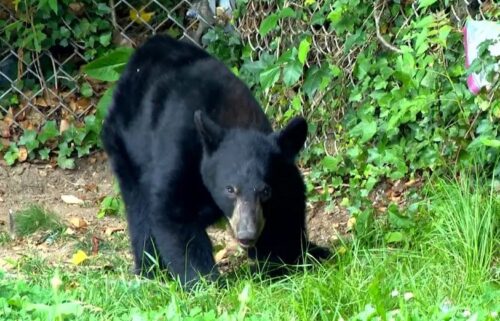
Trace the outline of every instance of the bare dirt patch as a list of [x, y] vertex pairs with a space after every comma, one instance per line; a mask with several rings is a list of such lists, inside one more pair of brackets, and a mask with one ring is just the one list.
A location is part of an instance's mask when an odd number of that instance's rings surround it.
[[[104, 153], [97, 153], [92, 156], [78, 160], [74, 170], [65, 170], [49, 165], [23, 163], [13, 167], [0, 166], [0, 231], [9, 231], [9, 211], [15, 212], [35, 203], [43, 206], [47, 209], [56, 213], [62, 220], [76, 235], [73, 242], [69, 241], [49, 243], [45, 239], [48, 235], [33, 235], [23, 239], [19, 238], [0, 246], [0, 267], [7, 267], [6, 259], [17, 259], [32, 252], [36, 252], [50, 262], [58, 265], [69, 262], [74, 250], [74, 242], [84, 242], [90, 244], [96, 239], [103, 241], [109, 240], [109, 234], [115, 230], [126, 234], [126, 222], [122, 217], [107, 216], [101, 219], [97, 218], [102, 198], [113, 193], [113, 177]], [[325, 212], [320, 205], [313, 208], [310, 205], [308, 217], [308, 231], [312, 240], [321, 245], [330, 245], [336, 241], [339, 235], [345, 235], [348, 217], [344, 210], [337, 208], [332, 212]], [[216, 256], [218, 262], [222, 265], [226, 265], [233, 261], [238, 252], [228, 231], [210, 227], [209, 232], [217, 251]], [[62, 199], [62, 195], [71, 195], [84, 204], [69, 204]], [[85, 227], [80, 230], [74, 227], [80, 220]], [[129, 256], [129, 252], [123, 254]]]

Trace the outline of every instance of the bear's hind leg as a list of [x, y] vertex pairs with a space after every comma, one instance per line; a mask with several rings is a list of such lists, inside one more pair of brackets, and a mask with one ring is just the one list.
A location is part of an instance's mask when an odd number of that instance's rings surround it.
[[109, 123], [105, 123], [102, 130], [102, 139], [105, 150], [109, 157], [112, 169], [117, 179], [120, 188], [120, 192], [124, 202], [127, 215], [128, 226], [134, 259], [134, 267], [135, 273], [144, 275], [148, 277], [152, 277], [151, 271], [154, 266], [154, 262], [144, 253], [146, 252], [154, 257], [154, 243], [151, 232], [151, 224], [147, 213], [149, 209], [147, 193], [144, 192], [140, 184], [141, 168], [132, 161], [127, 150], [126, 144], [115, 128], [116, 125], [109, 119]]

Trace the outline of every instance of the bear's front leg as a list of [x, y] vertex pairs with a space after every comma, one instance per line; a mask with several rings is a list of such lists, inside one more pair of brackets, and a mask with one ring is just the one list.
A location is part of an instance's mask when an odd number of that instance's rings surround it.
[[218, 273], [212, 253], [212, 245], [207, 233], [204, 229], [191, 224], [179, 223], [174, 222], [167, 219], [153, 221], [152, 232], [155, 242], [156, 250], [159, 254], [163, 265], [167, 268], [174, 278], [179, 278], [182, 284], [188, 288], [192, 286], [201, 277], [205, 277], [210, 280], [216, 279]]

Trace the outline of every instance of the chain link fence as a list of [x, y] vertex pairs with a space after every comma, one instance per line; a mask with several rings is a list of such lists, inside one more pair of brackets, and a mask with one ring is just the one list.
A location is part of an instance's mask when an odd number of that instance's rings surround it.
[[[105, 89], [103, 85], [86, 78], [81, 67], [114, 46], [124, 46], [135, 47], [152, 34], [165, 33], [200, 44], [201, 35], [214, 24], [227, 24], [231, 17], [227, 15], [235, 7], [234, 0], [219, 1], [207, 0], [64, 0], [64, 13], [58, 13], [58, 21], [45, 19], [54, 8], [49, 5], [62, 0], [29, 0], [22, 2], [0, 0], [0, 138], [14, 140], [26, 129], [40, 129], [46, 121], [56, 119], [61, 126], [67, 123], [81, 122], [85, 116], [94, 113], [100, 96]], [[243, 42], [251, 47], [258, 57], [260, 53], [273, 51], [280, 52], [297, 45], [304, 33], [310, 34], [312, 43], [307, 65], [320, 64], [324, 61], [333, 61], [350, 76], [360, 47], [345, 48], [346, 39], [339, 38], [333, 29], [328, 27], [328, 23], [312, 23], [298, 19], [281, 19], [278, 28], [262, 37], [258, 31], [262, 21], [278, 9], [275, 1], [247, 1], [238, 18], [234, 23]], [[285, 7], [304, 10], [308, 17], [324, 16], [327, 9], [333, 10], [333, 1], [319, 0], [316, 6], [304, 6], [304, 1], [286, 1]], [[373, 17], [380, 19], [391, 19], [383, 16], [383, 1], [375, 1]], [[453, 7], [451, 16], [466, 16]], [[42, 9], [34, 3], [46, 3], [45, 16]], [[367, 35], [366, 45], [377, 35]], [[227, 3], [221, 15], [219, 6]]]
[[[167, 33], [199, 44], [201, 34], [215, 21], [208, 21], [199, 11], [207, 8], [199, 7], [202, 2], [157, 0], [146, 1], [122, 0], [112, 0], [108, 2], [96, 0], [89, 0], [85, 2], [77, 0], [64, 7], [68, 14], [59, 13], [59, 21], [43, 21], [44, 17], [37, 16], [37, 8], [34, 1], [23, 8], [16, 7], [15, 2], [8, 1], [0, 1], [0, 136], [5, 140], [16, 140], [25, 129], [39, 129], [49, 120], [56, 120], [61, 127], [68, 123], [82, 122], [85, 116], [94, 113], [100, 96], [105, 89], [103, 85], [86, 78], [80, 68], [99, 55], [116, 46], [124, 46], [135, 47], [151, 35], [158, 33]], [[43, 26], [43, 34], [39, 33], [38, 26]], [[43, 43], [50, 43], [44, 48]], [[57, 40], [51, 42], [51, 37]], [[34, 30], [25, 30], [30, 27]]]

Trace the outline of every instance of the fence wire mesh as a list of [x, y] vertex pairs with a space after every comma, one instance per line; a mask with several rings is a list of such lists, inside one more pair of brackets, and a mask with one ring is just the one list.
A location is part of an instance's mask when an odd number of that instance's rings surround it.
[[[47, 33], [47, 28], [52, 28], [52, 33], [57, 33], [59, 42], [46, 48], [37, 47], [37, 41], [29, 42], [31, 34], [36, 38], [36, 24], [28, 33], [22, 28], [29, 25], [35, 14], [36, 7], [16, 8], [13, 1], [0, 1], [0, 136], [4, 139], [14, 140], [26, 129], [39, 129], [49, 120], [56, 120], [61, 127], [68, 122], [82, 122], [84, 117], [95, 112], [97, 103], [104, 89], [103, 85], [86, 78], [80, 68], [97, 56], [97, 51], [90, 50], [99, 41], [104, 52], [112, 46], [123, 46], [136, 47], [148, 37], [157, 33], [169, 33], [178, 38], [183, 38], [199, 44], [201, 33], [214, 23], [200, 14], [189, 14], [189, 10], [198, 9], [201, 2], [161, 0], [140, 1], [132, 0], [111, 0], [107, 2], [95, 0], [80, 2], [78, 0], [67, 5], [68, 14], [62, 14], [59, 22], [47, 22], [45, 33], [38, 44], [52, 36]], [[109, 33], [104, 31], [99, 35], [99, 25], [93, 26], [88, 13], [103, 12], [98, 23], [109, 27]], [[57, 31], [53, 26], [47, 27], [49, 23], [56, 24]], [[69, 35], [65, 38], [60, 36], [63, 32]], [[85, 33], [87, 38], [78, 37]], [[96, 33], [95, 37], [89, 33]]]
[[[48, 21], [45, 27], [52, 31], [52, 35], [41, 34], [37, 28], [42, 24], [33, 21], [39, 9], [34, 4], [43, 2], [31, 0], [22, 2], [2, 0], [0, 6], [0, 138], [14, 140], [26, 129], [39, 129], [49, 120], [57, 120], [61, 127], [67, 122], [81, 122], [85, 116], [95, 112], [98, 100], [104, 89], [103, 85], [86, 78], [81, 67], [113, 46], [124, 46], [135, 47], [152, 34], [167, 33], [199, 44], [202, 34], [215, 24], [227, 23], [228, 17], [218, 14], [219, 5], [224, 3], [234, 9], [235, 1], [191, 0], [67, 0], [64, 7], [68, 14], [60, 14], [60, 22]], [[310, 34], [312, 42], [307, 65], [320, 64], [324, 61], [333, 61], [345, 71], [347, 75], [351, 74], [357, 54], [362, 48], [356, 47], [345, 50], [345, 39], [340, 38], [327, 24], [314, 24], [298, 19], [282, 19], [276, 29], [262, 37], [258, 31], [263, 20], [278, 9], [277, 1], [247, 1], [234, 24], [243, 42], [249, 45], [258, 57], [263, 52], [282, 52], [291, 46], [296, 46], [305, 32]], [[316, 6], [305, 7], [303, 1], [286, 1], [285, 5], [291, 8], [305, 10], [306, 16], [315, 17], [319, 8], [324, 11], [328, 5], [333, 6], [334, 1], [318, 0]], [[42, 47], [36, 42], [37, 37], [58, 39], [57, 43]], [[461, 1], [453, 8], [451, 17], [466, 16], [458, 10], [464, 7]], [[371, 34], [365, 43], [369, 43], [376, 35]], [[24, 3], [25, 7], [18, 7]]]

